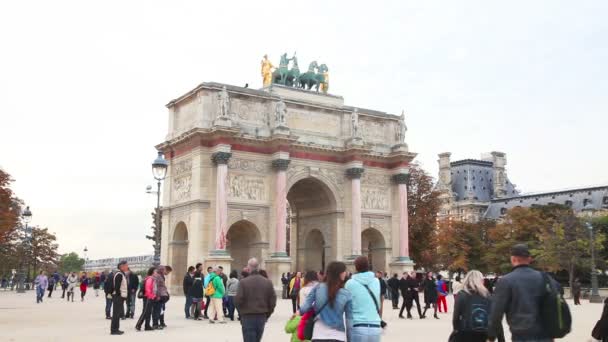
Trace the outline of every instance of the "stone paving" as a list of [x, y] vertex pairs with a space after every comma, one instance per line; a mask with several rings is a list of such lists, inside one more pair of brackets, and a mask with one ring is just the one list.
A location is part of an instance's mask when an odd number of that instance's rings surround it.
[[[34, 291], [23, 294], [0, 291], [0, 341], [29, 341], [44, 342], [91, 341], [129, 340], [145, 338], [146, 342], [161, 341], [191, 341], [200, 340], [218, 342], [233, 342], [242, 341], [239, 322], [230, 322], [225, 325], [212, 325], [204, 321], [184, 320], [183, 315], [183, 297], [173, 297], [168, 304], [166, 323], [170, 326], [163, 331], [137, 332], [134, 328], [134, 320], [121, 321], [121, 329], [126, 333], [121, 336], [109, 336], [110, 321], [104, 318], [104, 299], [101, 294], [96, 298], [93, 291], [88, 292], [84, 302], [79, 302], [79, 293], [75, 302], [66, 302], [54, 293], [52, 298], [41, 304], [36, 304]], [[428, 319], [400, 320], [397, 311], [385, 310], [385, 319], [389, 324], [381, 341], [390, 342], [424, 342], [447, 341], [451, 328], [451, 314], [440, 314], [440, 320]], [[602, 305], [585, 303], [581, 306], [571, 306], [574, 319], [574, 331], [562, 341], [583, 342], [590, 341], [590, 331], [601, 314]], [[263, 341], [289, 341], [289, 337], [283, 330], [285, 323], [291, 315], [291, 302], [287, 300], [280, 300], [276, 312], [268, 322]], [[141, 311], [141, 303], [138, 302], [137, 312]], [[449, 297], [449, 310], [453, 302]], [[390, 303], [386, 300], [385, 305], [390, 307]]]

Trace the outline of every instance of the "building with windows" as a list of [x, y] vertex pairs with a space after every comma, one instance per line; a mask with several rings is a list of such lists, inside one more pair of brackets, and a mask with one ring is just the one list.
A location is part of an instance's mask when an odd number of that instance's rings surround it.
[[145, 271], [146, 270], [153, 265], [154, 259], [154, 255], [143, 255], [141, 256], [135, 256], [114, 258], [110, 258], [91, 260], [86, 260], [84, 267], [84, 271], [89, 272], [93, 272], [112, 271], [116, 269], [118, 264], [121, 260], [126, 260], [128, 263], [131, 270], [135, 272]]
[[456, 161], [450, 161], [451, 153], [445, 153], [439, 154], [439, 176], [437, 188], [440, 192], [441, 204], [438, 219], [452, 219], [470, 222], [476, 222], [482, 219], [498, 219], [510, 209], [517, 206], [528, 207], [537, 205], [562, 204], [571, 207], [577, 212], [581, 211], [587, 204], [591, 204], [598, 210], [608, 210], [608, 185], [536, 193], [522, 194], [508, 178], [506, 170], [506, 154], [501, 152], [493, 152], [482, 155], [481, 159], [467, 159]]

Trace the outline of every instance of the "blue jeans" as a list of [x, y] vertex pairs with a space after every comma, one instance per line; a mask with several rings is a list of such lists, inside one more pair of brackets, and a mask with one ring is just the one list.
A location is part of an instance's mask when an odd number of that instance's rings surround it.
[[261, 342], [267, 318], [265, 314], [258, 314], [256, 315], [245, 315], [241, 317], [241, 321], [243, 338], [243, 342]]
[[185, 309], [185, 317], [188, 318], [190, 317], [190, 312], [193, 301], [191, 296], [187, 295], [186, 297], [185, 306], [184, 311]]
[[111, 310], [113, 301], [112, 300], [111, 295], [109, 299], [107, 294], [106, 297], [106, 304], [105, 309], [106, 317], [111, 317]]
[[231, 320], [234, 320], [235, 305], [234, 302], [234, 296], [228, 296], [227, 304], [228, 316]]
[[381, 338], [382, 329], [379, 327], [353, 327], [350, 335], [351, 337], [349, 341], [354, 342], [380, 342]]
[[42, 302], [44, 297], [45, 289], [39, 286], [37, 286], [36, 289], [37, 299], [37, 303]]

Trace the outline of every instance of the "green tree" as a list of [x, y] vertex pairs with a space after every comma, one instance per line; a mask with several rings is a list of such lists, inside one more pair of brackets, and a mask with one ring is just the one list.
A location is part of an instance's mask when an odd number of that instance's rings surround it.
[[83, 270], [83, 267], [86, 261], [82, 258], [80, 258], [78, 254], [73, 252], [67, 254], [63, 254], [60, 258], [59, 263], [59, 269], [61, 273], [72, 272], [77, 272]]
[[439, 207], [439, 192], [434, 189], [433, 178], [416, 164], [410, 164], [410, 177], [408, 183], [408, 202], [410, 255], [416, 263], [417, 267], [431, 268], [435, 267], [437, 251], [436, 250], [436, 224], [437, 214]]
[[437, 257], [442, 269], [458, 273], [475, 269], [484, 272], [487, 270], [483, 258], [485, 247], [484, 237], [488, 226], [492, 226], [492, 222], [482, 221], [475, 223], [471, 223], [460, 221], [456, 221], [444, 220], [438, 224], [437, 239]]
[[49, 232], [47, 228], [33, 227], [31, 233], [31, 237], [26, 249], [26, 259], [28, 262], [28, 270], [30, 265], [35, 274], [39, 269], [51, 269], [56, 268], [58, 261], [58, 255], [57, 251], [58, 247], [55, 235]]

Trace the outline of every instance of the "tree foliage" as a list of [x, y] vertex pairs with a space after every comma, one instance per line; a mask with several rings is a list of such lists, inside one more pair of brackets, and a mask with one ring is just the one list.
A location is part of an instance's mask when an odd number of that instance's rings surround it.
[[434, 268], [436, 259], [436, 220], [439, 207], [439, 192], [434, 189], [433, 178], [416, 164], [410, 165], [410, 177], [408, 183], [408, 203], [409, 225], [410, 254], [418, 267]]
[[59, 263], [59, 269], [61, 273], [70, 272], [77, 272], [82, 270], [85, 263], [85, 261], [82, 257], [81, 259], [78, 254], [73, 252], [67, 254], [63, 254], [60, 258]]
[[19, 199], [15, 197], [9, 186], [12, 181], [11, 176], [0, 168], [0, 249], [5, 244], [10, 243], [14, 236], [15, 230], [18, 228], [21, 211], [20, 209], [21, 203]]
[[441, 268], [453, 272], [460, 272], [475, 269], [483, 272], [487, 270], [483, 257], [486, 249], [486, 233], [489, 227], [493, 227], [493, 222], [489, 221], [484, 221], [476, 223], [471, 223], [460, 221], [444, 220], [438, 223], [437, 240], [437, 260]]

